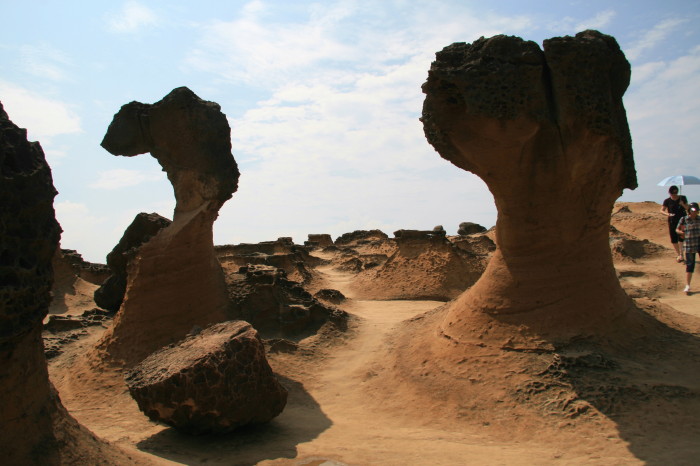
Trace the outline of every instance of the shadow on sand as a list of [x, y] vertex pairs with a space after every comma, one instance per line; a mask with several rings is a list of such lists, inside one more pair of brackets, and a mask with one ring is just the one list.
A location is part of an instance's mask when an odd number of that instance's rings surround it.
[[289, 392], [288, 404], [282, 414], [267, 424], [240, 428], [228, 434], [195, 436], [184, 434], [172, 428], [164, 430], [136, 444], [139, 449], [153, 455], [184, 464], [201, 464], [252, 465], [264, 460], [297, 457], [297, 445], [312, 440], [332, 425], [331, 421], [322, 411], [319, 405], [300, 383], [277, 374], [278, 379]]

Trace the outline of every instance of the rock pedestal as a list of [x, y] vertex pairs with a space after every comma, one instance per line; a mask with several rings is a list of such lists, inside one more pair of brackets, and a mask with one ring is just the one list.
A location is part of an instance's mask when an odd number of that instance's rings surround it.
[[164, 422], [186, 432], [196, 434], [228, 432], [240, 426], [267, 422], [281, 413], [286, 404], [287, 392], [275, 378], [265, 356], [264, 347], [256, 332], [247, 322], [232, 321], [214, 325], [174, 345], [161, 349], [144, 360], [127, 374], [126, 381], [131, 394], [137, 402], [140, 409], [154, 421]]
[[222, 205], [236, 190], [239, 173], [231, 151], [230, 127], [218, 104], [202, 100], [185, 87], [174, 90], [160, 101], [152, 105], [135, 102], [124, 105], [114, 117], [101, 145], [114, 155], [132, 156], [147, 152], [157, 159], [173, 185], [176, 203], [172, 224], [161, 230], [140, 248], [139, 252], [129, 263], [125, 298], [112, 326], [98, 345], [112, 360], [129, 366], [138, 362], [157, 349], [181, 339], [195, 326], [204, 327], [212, 323], [227, 320], [227, 294], [223, 274], [214, 252], [212, 227]]
[[422, 90], [426, 93], [422, 118], [426, 137], [444, 159], [483, 178], [494, 196], [498, 212], [496, 236], [497, 249], [480, 281], [451, 304], [441, 329], [450, 338], [526, 348], [538, 345], [537, 341], [559, 342], [600, 333], [622, 321], [632, 305], [617, 281], [607, 240], [612, 206], [624, 188], [635, 189], [636, 181], [630, 136], [622, 99], [630, 78], [630, 66], [613, 37], [587, 30], [574, 36], [546, 40], [542, 51], [536, 43], [505, 35], [479, 39], [472, 44], [456, 43], [438, 52]]

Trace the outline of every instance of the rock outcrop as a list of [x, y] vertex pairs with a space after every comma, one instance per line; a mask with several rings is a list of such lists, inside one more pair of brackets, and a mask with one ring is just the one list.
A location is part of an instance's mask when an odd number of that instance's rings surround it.
[[480, 280], [450, 305], [440, 330], [455, 341], [472, 341], [532, 349], [619, 329], [630, 315], [631, 302], [620, 286], [613, 268], [608, 236], [612, 206], [624, 188], [634, 189], [637, 185], [631, 143], [622, 97], [630, 81], [630, 66], [614, 38], [595, 31], [584, 31], [575, 36], [546, 39], [542, 51], [536, 43], [509, 36], [482, 38], [471, 44], [455, 43], [437, 53], [422, 91], [426, 94], [422, 118], [427, 139], [444, 159], [483, 178], [494, 196], [498, 212], [496, 239], [498, 248]]
[[280, 337], [289, 338], [301, 338], [314, 334], [327, 323], [341, 330], [347, 329], [347, 313], [331, 306], [324, 305], [297, 283], [288, 279], [284, 270], [271, 266], [251, 265], [240, 267], [237, 272], [227, 272], [226, 277], [231, 305], [231, 313], [234, 318], [247, 321], [266, 338]]
[[0, 447], [3, 465], [38, 464], [44, 465], [75, 464], [124, 464], [128, 459], [97, 439], [94, 435], [82, 427], [67, 413], [49, 379], [42, 341], [42, 321], [48, 311], [53, 278], [52, 260], [58, 248], [61, 229], [55, 218], [53, 200], [57, 193], [53, 185], [51, 172], [39, 143], [27, 141], [26, 131], [13, 124], [0, 103], [0, 377]]
[[235, 245], [221, 245], [215, 247], [217, 257], [226, 273], [236, 273], [239, 268], [249, 265], [264, 265], [283, 269], [288, 279], [301, 283], [307, 284], [314, 279], [313, 268], [325, 261], [310, 254], [307, 247], [295, 245], [291, 238], [282, 237], [275, 241], [267, 241], [259, 243], [243, 243]]
[[94, 296], [95, 303], [101, 308], [115, 312], [119, 310], [126, 291], [127, 277], [127, 267], [130, 260], [135, 257], [141, 245], [149, 240], [161, 230], [171, 224], [170, 220], [155, 213], [139, 213], [125, 231], [119, 242], [107, 256], [106, 261], [111, 273], [104, 283], [95, 291]]
[[58, 452], [50, 413], [57, 410], [56, 394], [50, 383], [41, 339], [42, 321], [48, 311], [53, 278], [52, 259], [57, 249], [61, 230], [55, 218], [52, 200], [57, 193], [54, 188], [51, 173], [39, 143], [26, 141], [26, 131], [15, 126], [0, 105], [0, 199], [0, 347], [0, 423], [2, 427], [0, 442], [5, 460], [12, 464], [48, 464], [57, 462]]
[[458, 235], [464, 236], [472, 234], [481, 233], [486, 231], [486, 228], [476, 223], [470, 222], [463, 222], [459, 224]]
[[358, 230], [344, 234], [338, 237], [335, 242], [335, 245], [340, 246], [348, 246], [366, 244], [375, 241], [382, 241], [388, 239], [388, 235], [377, 229], [372, 230]]
[[325, 248], [333, 245], [334, 243], [332, 237], [328, 234], [308, 234], [308, 241], [305, 242], [305, 245], [322, 248]]
[[385, 261], [378, 262], [373, 268], [365, 265], [351, 285], [356, 297], [368, 299], [448, 300], [456, 297], [476, 282], [485, 269], [489, 254], [480, 254], [463, 243], [460, 248], [448, 240], [444, 229], [422, 230], [402, 230], [394, 232], [396, 249]]
[[147, 152], [157, 159], [173, 186], [176, 202], [172, 225], [162, 229], [146, 243], [141, 246], [137, 255], [129, 261], [126, 294], [113, 326], [100, 341], [99, 347], [112, 361], [132, 365], [159, 348], [182, 339], [193, 326], [205, 327], [210, 324], [227, 320], [228, 299], [223, 274], [214, 252], [212, 228], [220, 207], [236, 192], [239, 173], [231, 151], [230, 127], [218, 104], [202, 100], [185, 87], [174, 90], [160, 101], [152, 105], [134, 102], [124, 105], [114, 117], [101, 145], [114, 155], [133, 156]]
[[281, 413], [286, 404], [287, 391], [275, 378], [265, 356], [264, 346], [257, 333], [247, 322], [232, 321], [213, 325], [197, 334], [157, 351], [128, 372], [126, 380], [130, 392], [141, 410], [152, 420], [166, 423], [186, 432], [197, 434], [228, 432], [240, 426], [267, 422]]

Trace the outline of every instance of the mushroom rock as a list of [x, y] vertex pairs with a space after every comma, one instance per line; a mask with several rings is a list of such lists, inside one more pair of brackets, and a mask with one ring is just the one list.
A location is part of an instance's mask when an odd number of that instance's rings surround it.
[[138, 214], [127, 228], [119, 242], [107, 256], [107, 265], [112, 273], [94, 294], [95, 303], [102, 308], [115, 312], [119, 310], [126, 290], [127, 274], [127, 267], [130, 260], [135, 257], [141, 245], [146, 242], [163, 228], [171, 224], [170, 220], [155, 213], [148, 214], [143, 212]]
[[225, 280], [214, 250], [212, 229], [219, 210], [237, 188], [239, 172], [231, 151], [230, 127], [218, 104], [202, 100], [185, 86], [174, 90], [154, 105], [132, 102], [123, 106], [113, 118], [101, 145], [112, 154], [131, 157], [148, 151], [157, 159], [173, 186], [176, 202], [172, 224], [162, 229], [140, 248], [139, 252], [129, 263], [125, 297], [113, 324], [98, 345], [112, 361], [131, 366], [159, 348], [183, 338], [194, 326], [205, 327], [209, 324], [226, 320], [228, 302]]
[[427, 139], [443, 158], [483, 179], [493, 195], [498, 212], [496, 239], [498, 248], [478, 282], [448, 305], [441, 327], [442, 335], [457, 341], [535, 349], [620, 329], [631, 318], [633, 306], [616, 277], [608, 241], [611, 209], [624, 188], [634, 189], [637, 185], [629, 131], [622, 98], [630, 79], [630, 66], [614, 38], [589, 29], [574, 36], [545, 39], [543, 49], [533, 42], [516, 37], [501, 35], [467, 44], [455, 43], [438, 52], [422, 88], [426, 96], [421, 119]]

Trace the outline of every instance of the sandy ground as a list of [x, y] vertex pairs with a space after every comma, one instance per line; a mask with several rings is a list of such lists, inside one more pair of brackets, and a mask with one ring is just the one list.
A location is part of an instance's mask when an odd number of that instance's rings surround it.
[[[94, 434], [129, 451], [140, 450], [155, 464], [292, 464], [296, 465], [379, 464], [697, 464], [700, 451], [700, 406], [698, 385], [685, 405], [662, 405], [633, 417], [598, 416], [590, 420], [527, 422], [527, 414], [513, 410], [520, 418], [511, 432], [507, 422], [489, 422], [461, 412], [446, 416], [446, 407], [391, 383], [393, 379], [376, 377], [386, 362], [382, 360], [388, 337], [403, 322], [445, 304], [437, 301], [379, 301], [354, 299], [351, 286], [354, 275], [326, 265], [315, 269], [321, 279], [315, 286], [338, 289], [349, 298], [340, 307], [355, 316], [347, 334], [329, 334], [303, 341], [298, 352], [270, 354], [270, 363], [290, 395], [286, 410], [268, 425], [242, 429], [226, 436], [192, 437], [148, 421], [128, 394], [118, 371], [97, 372], [84, 356], [105, 329], [93, 326], [87, 336], [67, 346], [64, 353], [50, 361], [50, 374], [68, 411]], [[613, 216], [613, 225], [621, 231], [664, 246], [660, 253], [643, 258], [618, 260], [616, 265], [624, 289], [670, 326], [700, 338], [700, 292], [687, 296], [681, 293], [685, 268], [676, 262], [666, 236], [664, 220], [656, 203], [626, 204], [633, 213]], [[687, 370], [698, 373], [700, 363], [697, 359]], [[81, 287], [79, 306], [86, 306]], [[70, 312], [71, 300], [65, 299], [66, 312]], [[382, 390], [377, 390], [377, 381], [385, 380]], [[700, 291], [700, 277], [696, 277], [696, 289]]]

